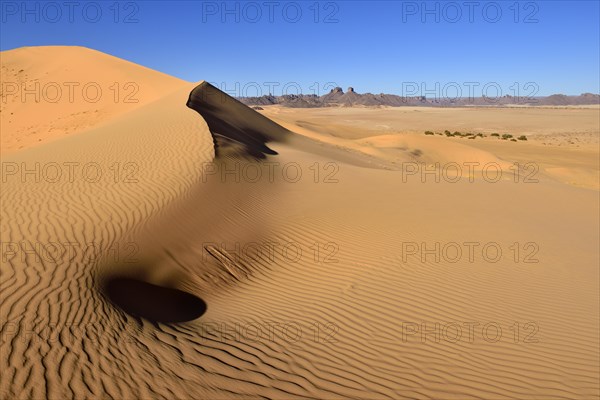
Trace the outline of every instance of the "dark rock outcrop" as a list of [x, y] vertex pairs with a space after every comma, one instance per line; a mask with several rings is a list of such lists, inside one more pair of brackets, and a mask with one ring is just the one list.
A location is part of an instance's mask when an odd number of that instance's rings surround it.
[[467, 97], [457, 98], [429, 98], [422, 96], [405, 97], [391, 94], [377, 94], [367, 93], [361, 94], [356, 92], [353, 87], [348, 87], [346, 93], [339, 87], [335, 87], [323, 96], [311, 95], [297, 95], [269, 96], [238, 98], [242, 103], [249, 105], [281, 105], [287, 107], [306, 108], [340, 106], [390, 106], [394, 107], [409, 106], [451, 107], [474, 106], [509, 106], [517, 104], [522, 105], [556, 106], [600, 104], [600, 94], [585, 93], [578, 96], [570, 96], [559, 94], [543, 97], [517, 97], [506, 95], [497, 98], [487, 97], [471, 98]]

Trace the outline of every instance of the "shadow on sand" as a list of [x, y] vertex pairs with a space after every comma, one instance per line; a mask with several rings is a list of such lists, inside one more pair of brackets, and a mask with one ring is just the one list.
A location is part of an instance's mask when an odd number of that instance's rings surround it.
[[112, 277], [105, 282], [104, 292], [115, 305], [131, 315], [144, 318], [154, 322], [167, 323], [186, 322], [197, 318], [205, 313], [207, 306], [203, 300], [189, 293], [180, 290], [156, 285], [128, 277]]

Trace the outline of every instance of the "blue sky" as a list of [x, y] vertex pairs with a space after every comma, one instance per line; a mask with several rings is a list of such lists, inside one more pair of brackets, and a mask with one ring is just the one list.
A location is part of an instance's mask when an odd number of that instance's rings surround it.
[[600, 91], [600, 10], [598, 1], [522, 1], [365, 2], [355, 1], [258, 1], [254, 2], [146, 1], [110, 1], [80, 1], [70, 7], [64, 2], [34, 2], [2, 1], [0, 49], [7, 50], [23, 46], [54, 45], [79, 45], [96, 49], [190, 81], [207, 80], [236, 95], [277, 94], [298, 92], [324, 94], [332, 85], [353, 86], [357, 92], [389, 93], [419, 95], [445, 92], [448, 96], [473, 94], [547, 95], [555, 93], [576, 94]]

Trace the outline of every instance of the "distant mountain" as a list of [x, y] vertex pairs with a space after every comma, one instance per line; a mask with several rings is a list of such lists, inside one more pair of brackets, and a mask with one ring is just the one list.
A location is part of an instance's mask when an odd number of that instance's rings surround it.
[[258, 106], [269, 105], [281, 105], [287, 107], [303, 108], [330, 107], [340, 106], [344, 107], [359, 106], [390, 106], [394, 107], [411, 106], [452, 107], [475, 106], [504, 106], [515, 105], [550, 106], [587, 105], [600, 104], [600, 94], [585, 93], [577, 96], [570, 96], [559, 94], [555, 94], [545, 97], [519, 98], [508, 95], [498, 98], [488, 98], [484, 97], [451, 99], [429, 99], [424, 96], [412, 97], [406, 97], [390, 94], [375, 94], [369, 93], [359, 94], [350, 86], [345, 93], [340, 87], [336, 87], [326, 94], [321, 96], [314, 95], [289, 95], [277, 96], [267, 95], [259, 97], [242, 97], [237, 99], [245, 104]]

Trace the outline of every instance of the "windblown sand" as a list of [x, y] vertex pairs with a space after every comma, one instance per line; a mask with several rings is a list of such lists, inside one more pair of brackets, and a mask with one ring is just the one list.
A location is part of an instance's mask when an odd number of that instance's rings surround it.
[[[205, 120], [185, 104], [194, 85], [85, 48], [23, 48], [2, 53], [2, 81], [72, 82], [99, 81], [101, 86], [133, 82], [139, 87], [138, 104], [108, 99], [37, 103], [2, 92], [2, 206], [0, 290], [0, 398], [354, 398], [517, 399], [597, 398], [599, 394], [599, 235], [598, 146], [600, 109], [287, 109], [268, 107], [261, 113], [298, 135], [293, 141], [267, 143], [276, 153], [261, 161], [232, 158], [215, 170], [213, 137]], [[486, 132], [487, 137], [474, 139], [423, 135], [424, 130]], [[224, 119], [240, 113], [230, 100], [213, 99], [214, 112]], [[529, 141], [510, 142], [488, 136], [493, 132], [528, 135]], [[252, 112], [244, 119], [249, 126], [264, 127]], [[150, 309], [153, 317], [141, 318], [135, 311]], [[157, 293], [152, 284], [166, 289]]]

